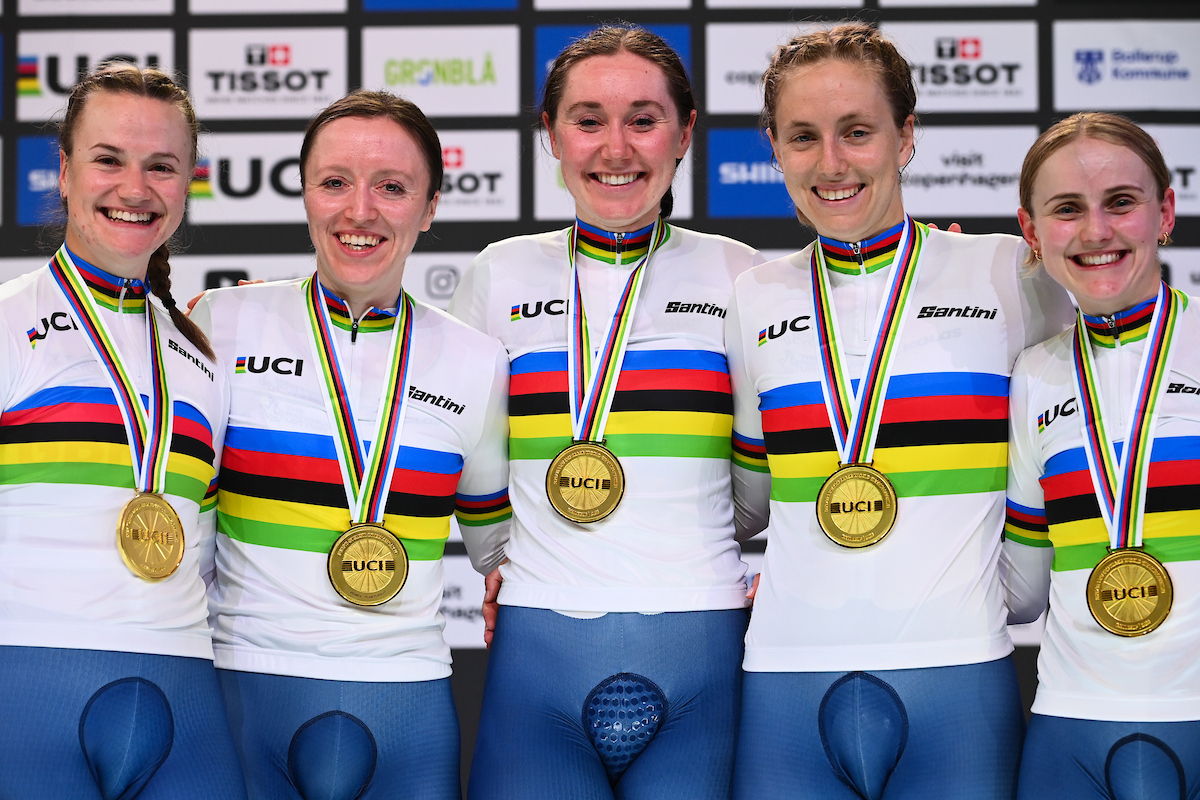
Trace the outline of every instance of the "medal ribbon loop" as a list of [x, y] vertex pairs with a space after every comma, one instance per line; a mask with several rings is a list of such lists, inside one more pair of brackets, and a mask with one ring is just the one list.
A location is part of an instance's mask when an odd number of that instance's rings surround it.
[[573, 227], [567, 242], [569, 263], [571, 270], [571, 306], [569, 310], [568, 376], [573, 439], [578, 441], [602, 442], [606, 425], [632, 326], [645, 268], [653, 254], [669, 238], [669, 227], [660, 217], [655, 222], [649, 249], [630, 274], [606, 333], [603, 346], [596, 355], [592, 353], [575, 258], [578, 234], [578, 223]]
[[315, 350], [326, 390], [323, 394], [335, 434], [334, 441], [353, 524], [366, 523], [382, 524], [396, 461], [407, 402], [407, 375], [411, 349], [413, 309], [411, 298], [402, 289], [378, 408], [376, 432], [368, 447], [359, 435], [333, 335], [333, 329], [320, 282], [315, 274], [308, 279], [304, 288]]
[[73, 317], [82, 331], [95, 358], [107, 376], [123, 421], [130, 449], [135, 488], [138, 492], [162, 494], [165, 489], [173, 423], [173, 405], [169, 392], [155, 312], [151, 303], [146, 303], [147, 330], [151, 388], [148, 406], [144, 408], [139, 394], [125, 367], [115, 342], [109, 332], [95, 300], [64, 244], [48, 263], [49, 270], [68, 303]]
[[819, 239], [815, 244], [811, 264], [814, 310], [818, 323], [816, 330], [822, 358], [821, 382], [825, 402], [841, 464], [871, 464], [890, 375], [890, 362], [903, 325], [906, 304], [917, 279], [919, 257], [925, 235], [923, 228], [906, 216], [887, 290], [876, 321], [874, 337], [856, 393], [847, 372], [846, 360], [837, 337], [837, 322], [824, 255]]
[[1170, 347], [1176, 324], [1188, 302], [1186, 295], [1161, 283], [1129, 411], [1122, 452], [1119, 459], [1103, 417], [1099, 381], [1082, 310], [1078, 315], [1073, 346], [1074, 382], [1079, 398], [1084, 445], [1093, 485], [1108, 532], [1112, 549], [1140, 547], [1142, 543], [1146, 487], [1161, 390], [1169, 371]]

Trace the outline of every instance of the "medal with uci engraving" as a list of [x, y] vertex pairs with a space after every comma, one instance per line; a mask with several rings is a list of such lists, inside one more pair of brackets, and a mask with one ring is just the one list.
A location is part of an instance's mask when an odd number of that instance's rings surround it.
[[595, 522], [605, 518], [618, 506], [624, 491], [624, 473], [617, 458], [602, 445], [591, 442], [577, 442], [560, 452], [552, 462], [547, 473], [547, 495], [554, 508], [565, 517], [576, 522]]
[[1146, 489], [1158, 413], [1158, 404], [1169, 375], [1172, 340], [1176, 325], [1188, 301], [1186, 295], [1161, 283], [1130, 407], [1125, 416], [1129, 420], [1120, 457], [1105, 424], [1096, 367], [1082, 310], [1078, 315], [1073, 346], [1074, 383], [1079, 399], [1081, 431], [1093, 486], [1109, 537], [1109, 553], [1093, 568], [1086, 585], [1088, 609], [1098, 624], [1115, 635], [1132, 637], [1150, 634], [1166, 620], [1173, 602], [1173, 584], [1165, 565], [1143, 549]]
[[332, 588], [345, 600], [357, 606], [376, 606], [391, 600], [400, 592], [408, 576], [409, 560], [401, 539], [384, 526], [385, 510], [398, 455], [407, 401], [406, 387], [412, 340], [413, 310], [411, 298], [401, 290], [378, 409], [376, 430], [368, 448], [360, 435], [343, 376], [326, 303], [325, 291], [315, 274], [304, 285], [315, 353], [322, 372], [326, 410], [334, 431], [334, 442], [351, 517], [351, 526], [332, 543], [326, 567]]
[[854, 464], [843, 466], [825, 481], [818, 493], [817, 506], [818, 521], [826, 535], [836, 543], [848, 548], [866, 547], [878, 543], [891, 531], [896, 519], [897, 495], [891, 483], [884, 474], [867, 465]]
[[1117, 635], [1129, 637], [1144, 635], [1158, 628], [1169, 614], [1173, 601], [1173, 584], [1164, 566], [1155, 558], [1138, 549], [1122, 548], [1111, 552], [1092, 570], [1087, 583], [1087, 596], [1089, 610], [1094, 618], [1103, 628]]
[[907, 216], [899, 237], [893, 269], [875, 327], [875, 335], [855, 392], [838, 337], [838, 326], [821, 242], [815, 243], [810, 269], [818, 340], [822, 356], [821, 386], [840, 461], [839, 469], [824, 482], [815, 503], [818, 524], [831, 541], [846, 548], [864, 548], [881, 542], [895, 525], [898, 509], [897, 492], [885, 474], [871, 465], [891, 373], [889, 367], [902, 330], [907, 302], [917, 281], [919, 258], [926, 231]]
[[625, 488], [624, 472], [616, 456], [605, 445], [604, 433], [619, 377], [647, 264], [654, 253], [670, 236], [669, 226], [660, 217], [654, 224], [649, 249], [630, 274], [608, 327], [602, 346], [592, 351], [575, 260], [579, 225], [572, 229], [567, 245], [571, 277], [571, 303], [569, 311], [568, 374], [573, 443], [561, 451], [551, 462], [547, 471], [546, 490], [551, 505], [564, 518], [577, 523], [598, 522], [613, 513], [622, 499]]
[[373, 606], [382, 604], [396, 596], [402, 588], [408, 576], [408, 561], [406, 552], [399, 540], [383, 526], [370, 524], [362, 524], [353, 526], [338, 538], [331, 549], [328, 564], [329, 577], [335, 589], [342, 597], [358, 606]]
[[169, 390], [154, 306], [149, 301], [145, 304], [151, 389], [145, 405], [126, 369], [94, 298], [64, 244], [48, 264], [49, 271], [69, 304], [71, 313], [107, 379], [117, 401], [129, 445], [135, 495], [120, 511], [116, 527], [116, 545], [120, 557], [133, 574], [148, 581], [160, 581], [172, 575], [182, 561], [186, 542], [179, 516], [164, 496], [173, 425], [173, 405]]

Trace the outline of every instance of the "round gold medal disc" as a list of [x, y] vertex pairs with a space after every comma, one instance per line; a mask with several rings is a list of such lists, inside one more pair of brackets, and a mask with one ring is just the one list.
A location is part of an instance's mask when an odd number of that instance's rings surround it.
[[122, 560], [135, 575], [148, 581], [160, 581], [173, 574], [181, 562], [185, 547], [184, 532], [178, 515], [168, 502], [159, 495], [140, 492], [122, 508], [117, 527], [117, 544]]
[[624, 473], [616, 457], [602, 445], [591, 442], [574, 443], [559, 453], [551, 463], [547, 473], [546, 490], [552, 506], [565, 518], [578, 523], [596, 522], [610, 515], [620, 502], [624, 491]]
[[897, 497], [894, 487], [883, 473], [869, 466], [861, 464], [849, 464], [842, 467], [826, 480], [819, 491], [816, 504], [818, 522], [827, 536], [838, 545], [850, 548], [860, 548], [876, 544], [888, 535], [895, 522], [897, 513]]
[[335, 592], [351, 603], [362, 606], [376, 606], [389, 601], [401, 590], [407, 578], [408, 568], [407, 553], [398, 538], [384, 527], [374, 524], [355, 524], [335, 541], [328, 558], [328, 573]]
[[1089, 610], [1099, 624], [1113, 634], [1129, 637], [1144, 635], [1158, 628], [1169, 614], [1173, 599], [1173, 586], [1169, 575], [1162, 564], [1154, 557], [1139, 549], [1121, 548], [1111, 551], [1092, 571], [1087, 582], [1087, 597]]

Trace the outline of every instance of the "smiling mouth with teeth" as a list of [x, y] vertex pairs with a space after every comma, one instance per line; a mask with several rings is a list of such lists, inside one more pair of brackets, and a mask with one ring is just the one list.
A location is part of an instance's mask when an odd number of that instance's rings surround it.
[[834, 190], [822, 190], [814, 186], [812, 190], [820, 199], [832, 201], [848, 199], [857, 195], [865, 187], [864, 183], [851, 188]]
[[104, 212], [109, 219], [116, 221], [129, 222], [141, 224], [148, 224], [157, 216], [153, 213], [149, 212], [132, 212], [109, 208], [105, 208]]
[[601, 183], [610, 186], [621, 186], [631, 183], [644, 175], [644, 173], [633, 173], [617, 175], [615, 174], [593, 173], [593, 177]]
[[381, 241], [381, 237], [372, 235], [352, 235], [342, 234], [338, 236], [338, 240], [352, 250], [360, 251], [372, 248], [378, 245]]
[[1090, 267], [1106, 265], [1117, 261], [1124, 257], [1127, 251], [1117, 251], [1098, 254], [1084, 255], [1075, 256], [1071, 259], [1081, 266]]

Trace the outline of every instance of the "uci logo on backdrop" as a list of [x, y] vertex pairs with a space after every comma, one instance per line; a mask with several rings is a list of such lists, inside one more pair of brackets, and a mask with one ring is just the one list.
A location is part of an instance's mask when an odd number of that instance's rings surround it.
[[272, 29], [192, 29], [189, 33], [190, 60], [189, 83], [197, 113], [203, 119], [286, 118], [305, 119], [346, 93], [346, 30], [342, 28]]
[[18, 35], [17, 104], [17, 119], [23, 122], [45, 121], [62, 112], [67, 98], [80, 77], [111, 61], [127, 61], [142, 67], [155, 67], [169, 72], [174, 69], [173, 32], [164, 30], [118, 31], [97, 32], [73, 31], [23, 31]]
[[214, 134], [202, 136], [200, 146], [201, 157], [196, 166], [190, 186], [190, 220], [197, 224], [215, 223], [222, 224], [260, 223], [265, 222], [304, 223], [306, 218], [303, 208], [298, 156], [302, 140], [301, 133], [272, 133], [268, 134]]

